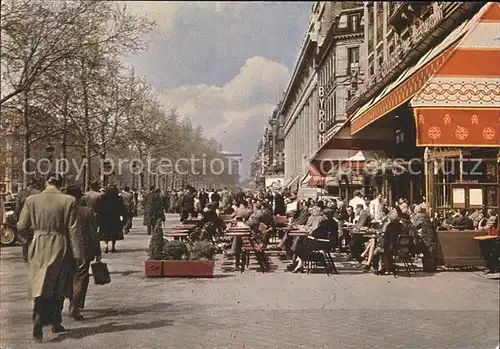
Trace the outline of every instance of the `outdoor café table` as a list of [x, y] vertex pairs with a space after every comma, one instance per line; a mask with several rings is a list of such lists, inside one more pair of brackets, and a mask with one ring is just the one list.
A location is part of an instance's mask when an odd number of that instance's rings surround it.
[[187, 224], [199, 226], [201, 224], [202, 220], [202, 218], [191, 218], [183, 221], [183, 224]]
[[165, 229], [172, 230], [186, 230], [190, 231], [196, 228], [197, 226], [198, 225], [190, 224], [182, 224], [180, 225], [170, 226]]
[[291, 237], [304, 237], [309, 235], [310, 234], [306, 231], [300, 230], [292, 230], [288, 232], [288, 236]]
[[164, 232], [164, 237], [173, 237], [175, 241], [176, 240], [183, 240], [189, 236], [189, 230], [172, 230]]
[[240, 230], [242, 231], [227, 231], [223, 234], [226, 236], [231, 237], [247, 237], [251, 235], [250, 230], [246, 231]]

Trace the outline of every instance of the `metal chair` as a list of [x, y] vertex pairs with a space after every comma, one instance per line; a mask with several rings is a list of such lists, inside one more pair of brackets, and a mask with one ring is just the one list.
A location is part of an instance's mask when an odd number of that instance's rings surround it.
[[332, 270], [335, 274], [339, 274], [334, 262], [331, 251], [335, 249], [334, 243], [331, 237], [331, 232], [327, 239], [314, 239], [314, 248], [310, 255], [310, 257], [304, 262], [307, 273], [309, 274], [311, 270], [317, 269], [319, 263], [321, 263], [328, 277]]
[[410, 235], [399, 235], [399, 236], [393, 250], [393, 259], [394, 257], [393, 266], [393, 274], [395, 278], [398, 272], [399, 272], [397, 264], [398, 260], [402, 262], [407, 272], [409, 277], [411, 277], [411, 272], [417, 274], [415, 265], [414, 265], [412, 260], [413, 258], [412, 252], [413, 248], [413, 237]]

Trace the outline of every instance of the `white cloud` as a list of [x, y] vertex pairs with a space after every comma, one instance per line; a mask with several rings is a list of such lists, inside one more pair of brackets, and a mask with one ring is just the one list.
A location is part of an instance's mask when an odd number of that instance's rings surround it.
[[184, 6], [193, 6], [207, 10], [215, 10], [215, 12], [225, 15], [229, 13], [236, 15], [253, 4], [250, 2], [245, 2], [201, 1], [190, 2], [152, 1], [118, 1], [117, 3], [120, 5], [126, 6], [128, 10], [137, 15], [147, 18], [156, 22], [157, 26], [157, 31], [164, 37], [168, 37], [174, 29], [174, 21], [178, 10]]
[[147, 18], [156, 22], [157, 30], [164, 36], [168, 36], [174, 29], [174, 21], [177, 10], [181, 7], [182, 3], [178, 2], [147, 1], [146, 1], [120, 1], [119, 4], [126, 6], [129, 11], [136, 15]]
[[213, 137], [223, 144], [225, 150], [242, 152], [248, 169], [248, 163], [256, 150], [256, 146], [269, 117], [276, 106], [279, 93], [288, 82], [290, 75], [289, 70], [281, 64], [262, 57], [252, 57], [247, 60], [238, 75], [221, 87], [209, 85], [188, 85], [164, 91], [158, 91], [160, 101], [167, 107], [176, 107], [180, 114], [191, 119], [194, 124], [199, 124], [204, 128], [206, 136]]

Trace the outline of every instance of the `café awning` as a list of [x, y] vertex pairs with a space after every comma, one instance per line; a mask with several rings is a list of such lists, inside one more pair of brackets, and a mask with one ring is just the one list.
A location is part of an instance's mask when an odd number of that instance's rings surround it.
[[417, 146], [466, 147], [500, 147], [500, 5], [495, 3], [489, 5], [477, 22], [457, 44], [452, 55], [433, 75], [413, 98], [410, 104], [413, 108], [416, 126]]
[[315, 160], [320, 161], [346, 162], [354, 162], [372, 160], [381, 156], [385, 156], [384, 151], [364, 150], [336, 149], [323, 149], [315, 158]]
[[[499, 33], [498, 29], [494, 33], [494, 27], [498, 26], [499, 5], [495, 3], [488, 3], [470, 20], [463, 23], [457, 28], [444, 40], [434, 48], [430, 50], [413, 66], [407, 69], [399, 78], [389, 85], [378, 95], [358, 110], [351, 120], [351, 134], [355, 134], [401, 105], [407, 102], [424, 89], [434, 76], [444, 68], [446, 72], [455, 67], [464, 67], [472, 75], [482, 70], [494, 76], [500, 64], [488, 64], [497, 68], [476, 67], [472, 68], [467, 62], [448, 64], [448, 62], [457, 61], [453, 58], [464, 59], [463, 55], [459, 58], [460, 46], [475, 41], [477, 45], [483, 45], [494, 47], [488, 50], [482, 49], [475, 53], [469, 53], [469, 59], [473, 58], [475, 63], [485, 61], [489, 59], [496, 59], [491, 62], [498, 62], [498, 48], [500, 43], [497, 39]], [[488, 40], [494, 40], [496, 48], [490, 44], [483, 43]], [[466, 102], [460, 105], [467, 108], [470, 105]], [[493, 115], [495, 111], [489, 111], [488, 115]], [[486, 132], [487, 137], [491, 137], [491, 133]], [[473, 78], [482, 78], [476, 74]], [[456, 129], [460, 135], [461, 130]], [[429, 118], [433, 118], [430, 112]], [[494, 39], [491, 35], [496, 35]]]

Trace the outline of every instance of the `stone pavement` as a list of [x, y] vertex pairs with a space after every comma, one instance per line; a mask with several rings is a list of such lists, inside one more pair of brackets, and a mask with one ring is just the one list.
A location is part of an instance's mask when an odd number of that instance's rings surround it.
[[117, 246], [119, 253], [103, 255], [112, 275], [112, 283], [102, 286], [90, 285], [84, 322], [76, 322], [65, 318], [64, 325], [72, 331], [55, 335], [47, 327], [44, 332], [44, 344], [31, 343], [31, 305], [27, 298], [26, 276], [28, 267], [22, 262], [20, 247], [1, 248], [0, 331], [2, 349], [13, 348], [134, 349], [138, 348], [185, 349], [205, 348], [222, 349], [268, 349], [323, 348], [327, 349], [370, 348], [438, 349], [453, 348], [494, 349], [498, 344], [499, 312], [499, 281], [488, 280], [470, 272], [443, 272], [432, 275], [421, 274], [417, 277], [378, 277], [371, 274], [344, 274], [329, 276], [322, 274], [290, 274], [278, 269], [271, 273], [264, 274], [253, 271], [223, 273], [218, 259], [216, 266], [216, 277], [212, 279], [148, 279], [144, 277], [144, 261], [149, 240], [139, 219], [135, 219], [134, 228]]

